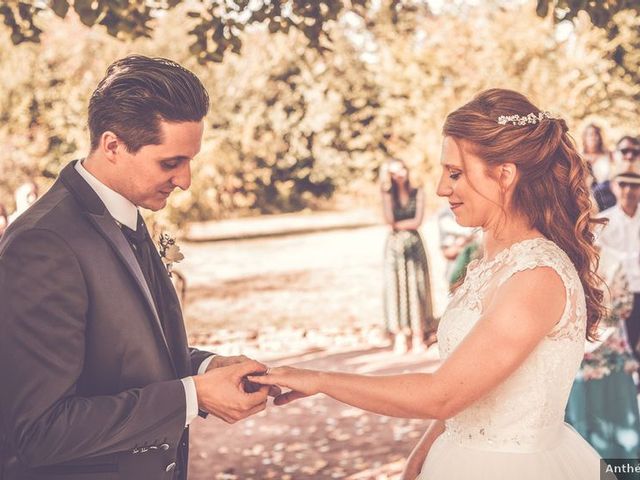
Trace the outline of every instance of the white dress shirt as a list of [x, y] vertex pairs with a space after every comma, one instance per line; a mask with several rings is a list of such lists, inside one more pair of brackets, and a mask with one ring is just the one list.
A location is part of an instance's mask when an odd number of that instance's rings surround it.
[[[107, 210], [116, 221], [130, 228], [135, 231], [137, 227], [138, 210], [136, 206], [122, 195], [108, 187], [86, 170], [83, 166], [81, 161], [78, 161], [75, 166], [76, 170], [95, 192], [104, 204]], [[186, 377], [181, 380], [184, 387], [186, 399], [186, 422], [185, 426], [188, 426], [198, 414], [197, 394], [194, 381], [192, 377]], [[199, 367], [198, 374], [204, 373], [213, 357], [213, 355], [204, 360]]]
[[628, 216], [618, 204], [601, 212], [598, 217], [604, 217], [609, 219], [609, 223], [603, 227], [597, 239], [597, 244], [610, 250], [612, 254], [616, 256], [619, 262], [621, 263], [628, 280], [630, 290], [635, 293], [640, 293], [640, 206], [636, 211], [633, 217]]

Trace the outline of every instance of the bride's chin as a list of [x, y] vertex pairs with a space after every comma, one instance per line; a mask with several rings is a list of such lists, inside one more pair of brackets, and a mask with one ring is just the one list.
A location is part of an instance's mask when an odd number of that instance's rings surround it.
[[466, 227], [473, 227], [477, 225], [473, 225], [472, 222], [471, 222], [463, 216], [456, 215], [455, 218], [456, 222], [461, 226]]
[[464, 227], [473, 228], [477, 228], [482, 227], [482, 224], [478, 222], [468, 221], [464, 221], [458, 218], [457, 222], [460, 226]]

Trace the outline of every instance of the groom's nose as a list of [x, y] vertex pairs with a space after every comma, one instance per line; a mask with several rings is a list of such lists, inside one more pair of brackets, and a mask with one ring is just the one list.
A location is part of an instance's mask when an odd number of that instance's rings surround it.
[[178, 187], [183, 190], [187, 190], [190, 186], [191, 180], [190, 162], [184, 162], [178, 172], [173, 176], [172, 180], [172, 184]]

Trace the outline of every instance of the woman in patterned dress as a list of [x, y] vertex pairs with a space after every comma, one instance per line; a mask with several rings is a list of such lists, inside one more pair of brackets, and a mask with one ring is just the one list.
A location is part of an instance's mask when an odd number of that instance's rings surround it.
[[424, 207], [423, 189], [415, 187], [411, 184], [407, 167], [401, 160], [392, 159], [383, 170], [382, 189], [382, 197], [385, 220], [391, 228], [385, 245], [384, 268], [384, 311], [387, 331], [394, 337], [394, 349], [398, 352], [406, 352], [410, 346], [415, 349], [422, 349], [429, 334], [435, 331], [435, 323], [433, 317], [428, 262], [423, 242], [418, 230], [422, 224]]

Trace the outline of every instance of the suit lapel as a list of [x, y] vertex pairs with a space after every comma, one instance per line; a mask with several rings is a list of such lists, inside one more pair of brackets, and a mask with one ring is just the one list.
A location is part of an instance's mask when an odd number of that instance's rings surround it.
[[159, 255], [153, 255], [156, 270], [164, 274], [158, 275], [158, 281], [162, 290], [162, 301], [163, 311], [167, 330], [173, 349], [174, 361], [180, 375], [191, 376], [191, 364], [188, 351], [186, 333], [182, 319], [182, 313], [179, 300], [174, 286], [166, 272], [166, 268]]
[[71, 162], [63, 170], [60, 175], [61, 180], [83, 208], [85, 215], [112, 248], [134, 279], [137, 284], [151, 314], [153, 326], [159, 335], [170, 359], [175, 372], [176, 367], [166, 338], [161, 323], [153, 298], [138, 262], [126, 238], [97, 195], [78, 173], [75, 169], [75, 162]]

